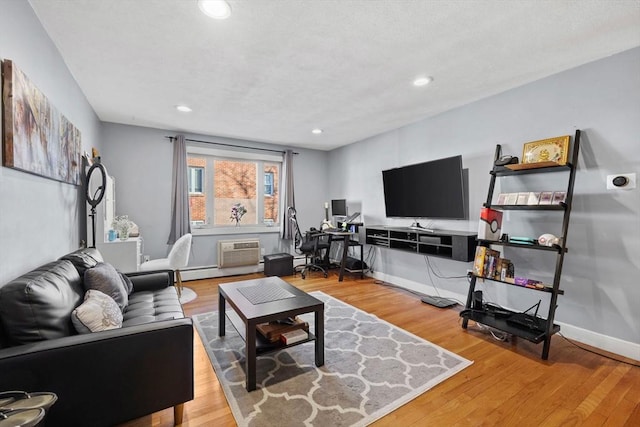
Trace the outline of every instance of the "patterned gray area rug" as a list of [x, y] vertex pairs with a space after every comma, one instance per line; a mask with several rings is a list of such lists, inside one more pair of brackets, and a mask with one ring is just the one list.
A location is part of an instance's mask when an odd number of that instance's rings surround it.
[[[382, 320], [321, 292], [310, 293], [325, 303], [325, 365], [319, 368], [314, 365], [314, 343], [310, 342], [259, 357], [257, 363], [257, 389], [249, 393], [245, 388], [244, 357], [244, 342], [228, 320], [225, 338], [218, 337], [218, 312], [195, 315], [193, 320], [239, 426], [265, 427], [272, 426], [365, 426], [387, 414], [470, 365], [472, 362]], [[313, 331], [313, 314], [302, 316]]]

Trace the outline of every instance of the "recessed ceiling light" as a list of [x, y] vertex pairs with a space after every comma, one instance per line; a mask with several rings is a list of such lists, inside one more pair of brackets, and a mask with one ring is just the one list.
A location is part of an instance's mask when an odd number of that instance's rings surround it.
[[185, 105], [180, 105], [176, 106], [176, 109], [181, 112], [191, 112], [192, 110], [191, 108]]
[[222, 0], [198, 0], [198, 5], [201, 11], [208, 16], [217, 19], [225, 19], [229, 17], [231, 13], [231, 7], [226, 1]]
[[415, 86], [419, 86], [418, 87], [427, 85], [433, 81], [433, 77], [429, 76], [423, 77], [425, 76], [417, 78], [416, 78], [413, 83]]
[[311, 131], [314, 134], [320, 134], [324, 131], [322, 129], [316, 128]]

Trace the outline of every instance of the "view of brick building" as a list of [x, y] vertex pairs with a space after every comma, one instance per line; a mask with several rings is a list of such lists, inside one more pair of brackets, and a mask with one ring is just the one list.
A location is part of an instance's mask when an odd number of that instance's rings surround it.
[[[213, 160], [213, 174], [207, 172], [207, 159], [189, 156], [188, 163], [192, 182], [201, 182], [201, 187], [196, 186], [190, 189], [189, 199], [190, 203], [191, 221], [196, 221], [217, 226], [235, 225], [235, 221], [231, 217], [231, 212], [233, 205], [239, 203], [247, 210], [240, 220], [240, 225], [251, 225], [262, 224], [266, 222], [278, 223], [279, 199], [279, 168], [277, 164], [265, 162], [262, 174], [257, 173], [258, 163], [250, 161], [226, 160]], [[256, 205], [259, 185], [264, 185], [263, 195], [264, 217], [258, 221]], [[207, 194], [214, 194], [212, 214], [207, 212]], [[208, 182], [205, 177], [213, 175], [212, 182]], [[259, 176], [263, 177], [258, 185]]]
[[[194, 192], [190, 191], [189, 197], [190, 209], [191, 221], [199, 221], [206, 222], [206, 208], [205, 204], [206, 200], [204, 192]], [[186, 160], [189, 167], [200, 167], [204, 169], [206, 166], [206, 160], [201, 158], [196, 158], [190, 157]], [[202, 191], [205, 189], [199, 189]]]

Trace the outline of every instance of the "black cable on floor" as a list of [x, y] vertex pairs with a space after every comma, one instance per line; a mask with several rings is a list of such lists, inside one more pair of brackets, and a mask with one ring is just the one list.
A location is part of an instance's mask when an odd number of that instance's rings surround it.
[[640, 364], [636, 364], [629, 362], [624, 361], [607, 355], [602, 354], [582, 346], [574, 342], [558, 332], [557, 334], [571, 344], [580, 349], [591, 353], [611, 360], [632, 366], [640, 368]]

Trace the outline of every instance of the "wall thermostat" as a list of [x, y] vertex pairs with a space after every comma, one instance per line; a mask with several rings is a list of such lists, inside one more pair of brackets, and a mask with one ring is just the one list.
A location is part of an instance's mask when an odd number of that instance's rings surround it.
[[616, 174], [607, 176], [606, 185], [608, 190], [617, 189], [628, 190], [636, 188], [636, 173], [626, 173], [624, 174]]

